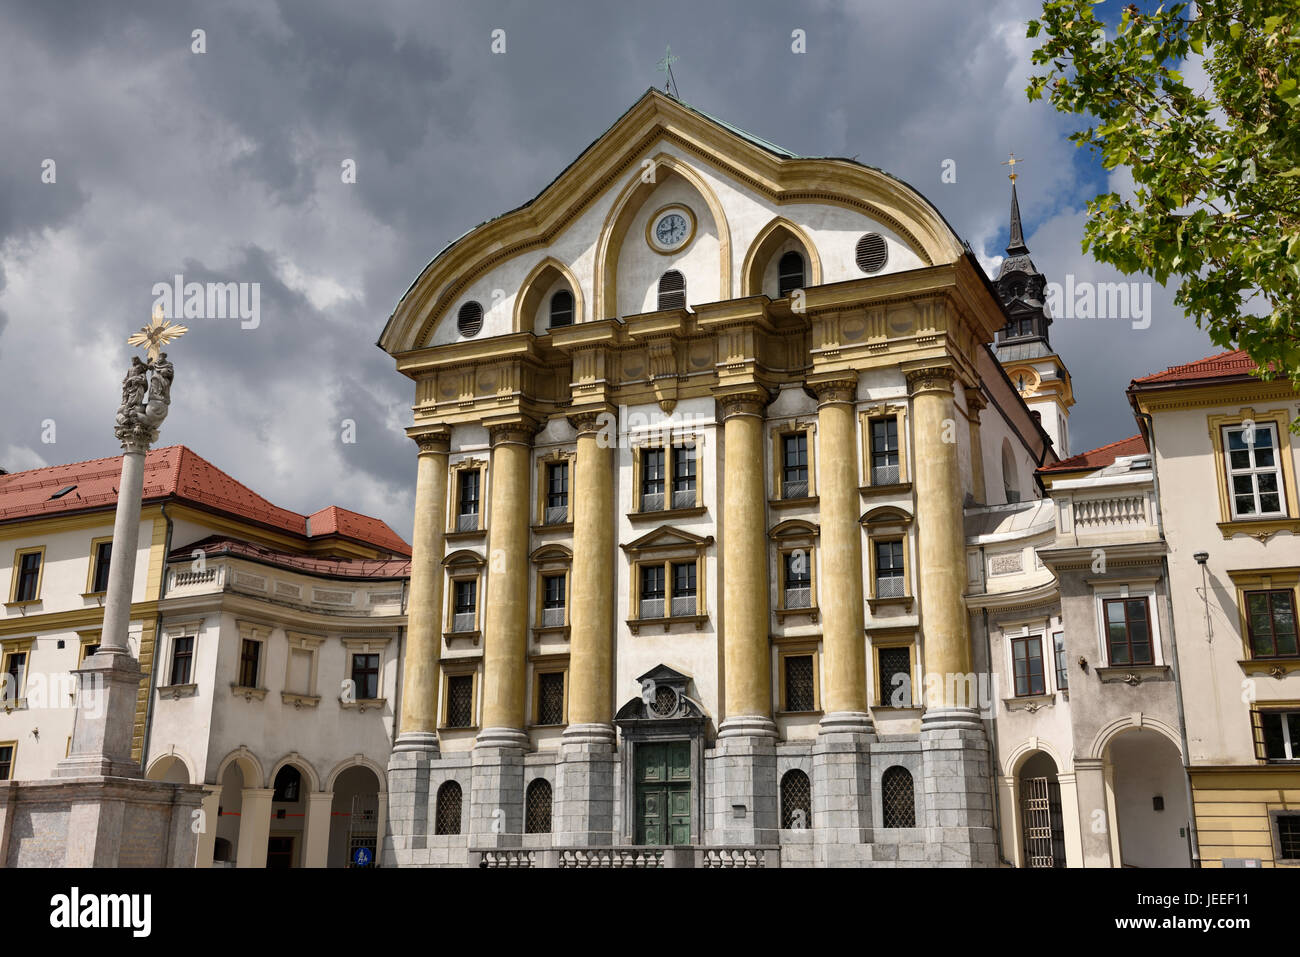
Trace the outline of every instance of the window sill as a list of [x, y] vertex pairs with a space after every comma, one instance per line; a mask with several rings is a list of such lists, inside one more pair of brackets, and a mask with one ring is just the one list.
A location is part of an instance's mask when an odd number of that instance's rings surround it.
[[868, 598], [868, 604], [873, 614], [880, 608], [889, 607], [902, 607], [909, 612], [912, 610], [914, 599], [912, 596], [898, 596], [900, 597], [880, 598]]
[[869, 708], [873, 715], [877, 713], [882, 713], [887, 717], [891, 717], [922, 716], [923, 709], [920, 705], [908, 706], [874, 705]]
[[1238, 663], [1244, 673], [1250, 675], [1264, 674], [1280, 679], [1293, 672], [1300, 671], [1300, 657], [1294, 656], [1281, 656], [1274, 658], [1256, 658], [1241, 660]]
[[232, 694], [236, 696], [243, 696], [247, 702], [255, 698], [262, 701], [267, 693], [267, 689], [243, 686], [233, 682], [230, 685]]
[[281, 691], [281, 696], [282, 702], [286, 704], [292, 704], [296, 710], [305, 707], [313, 708], [317, 707], [320, 701], [320, 696], [300, 694]]
[[799, 710], [793, 711], [784, 709], [780, 709], [775, 713], [779, 717], [804, 717], [809, 716], [820, 717], [824, 715], [823, 709], [803, 710]]
[[562, 626], [536, 626], [532, 628], [533, 636], [554, 635], [561, 635], [567, 638], [570, 632], [570, 625], [564, 625]]
[[1283, 516], [1269, 519], [1237, 519], [1216, 523], [1225, 541], [1239, 534], [1247, 535], [1256, 539], [1263, 543], [1279, 531], [1287, 531], [1294, 535], [1300, 534], [1300, 518]]
[[340, 701], [340, 707], [346, 710], [355, 710], [362, 714], [369, 709], [379, 710], [383, 708], [387, 703], [385, 698], [374, 698], [372, 699], [357, 699], [353, 701]]
[[479, 732], [479, 725], [452, 726], [440, 725], [437, 730], [443, 733], [468, 732]]
[[1138, 685], [1145, 680], [1170, 681], [1172, 673], [1170, 666], [1158, 665], [1135, 665], [1127, 666], [1119, 665], [1117, 666], [1099, 667], [1095, 669], [1098, 678], [1104, 683], [1125, 683], [1131, 685]]
[[477, 646], [480, 642], [481, 630], [455, 632], [455, 631], [444, 632], [443, 636], [445, 645], [450, 648], [453, 641], [463, 641]]
[[39, 610], [43, 600], [38, 598], [25, 601], [6, 602], [4, 606], [6, 610], [17, 610], [25, 615], [30, 607]]
[[28, 706], [25, 696], [11, 700], [6, 700], [3, 707], [6, 714], [16, 710], [27, 710]]
[[779, 498], [768, 500], [768, 505], [770, 509], [782, 509], [804, 507], [815, 507], [819, 505], [819, 496], [811, 496], [813, 497], [793, 498], [789, 499]]
[[1016, 696], [1002, 699], [1003, 704], [1007, 711], [1026, 711], [1030, 713], [1034, 713], [1044, 707], [1055, 705], [1055, 693], [1045, 693], [1034, 695]]
[[637, 511], [626, 513], [626, 518], [633, 523], [660, 519], [664, 520], [678, 518], [698, 517], [707, 513], [707, 507], [702, 505], [686, 508], [663, 509], [642, 511]]
[[859, 486], [859, 494], [866, 495], [905, 494], [912, 492], [913, 482], [906, 482], [883, 485], [869, 485]]
[[106, 597], [107, 591], [98, 591], [96, 592], [89, 592], [83, 593], [79, 596], [84, 600], [96, 599], [102, 605]]
[[196, 696], [198, 687], [196, 683], [160, 686], [157, 690], [160, 699], [179, 699], [183, 697], [191, 697]]
[[528, 727], [529, 730], [548, 730], [567, 727], [567, 722], [561, 722], [559, 723], [530, 723]]
[[788, 618], [794, 617], [807, 616], [813, 624], [819, 622], [819, 609], [816, 605], [808, 608], [779, 608], [774, 611], [778, 620], [783, 622]]
[[653, 626], [662, 625], [664, 633], [668, 632], [671, 626], [694, 623], [696, 631], [701, 631], [708, 620], [708, 615], [694, 615], [692, 616], [677, 616], [648, 619], [629, 619], [625, 621], [633, 635], [638, 635], [640, 628]]
[[444, 533], [444, 540], [450, 542], [459, 542], [472, 541], [486, 537], [487, 531], [486, 527], [477, 529], [463, 531], [451, 530]]
[[574, 526], [570, 520], [569, 522], [548, 524], [544, 523], [531, 525], [531, 530], [534, 534], [555, 533], [572, 533]]

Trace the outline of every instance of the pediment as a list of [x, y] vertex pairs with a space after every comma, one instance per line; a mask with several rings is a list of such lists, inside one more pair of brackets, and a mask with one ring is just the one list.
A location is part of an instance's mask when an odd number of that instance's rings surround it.
[[632, 541], [619, 546], [630, 554], [653, 550], [685, 547], [702, 549], [712, 545], [715, 541], [713, 536], [702, 537], [685, 530], [669, 525], [663, 525]]

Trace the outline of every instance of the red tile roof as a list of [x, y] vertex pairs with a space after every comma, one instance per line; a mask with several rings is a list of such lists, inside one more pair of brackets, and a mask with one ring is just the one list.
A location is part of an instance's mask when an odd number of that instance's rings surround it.
[[1257, 363], [1243, 350], [1233, 350], [1207, 357], [1190, 363], [1171, 367], [1162, 372], [1134, 379], [1133, 384], [1145, 384], [1168, 383], [1248, 375], [1257, 368]]
[[315, 558], [267, 548], [245, 541], [217, 536], [213, 536], [174, 550], [169, 556], [170, 560], [190, 561], [194, 549], [201, 548], [209, 559], [227, 554], [281, 567], [332, 577], [356, 579], [398, 579], [410, 577], [410, 559], [375, 560]]
[[[310, 526], [308, 517], [276, 506], [187, 448], [177, 445], [148, 451], [145, 461], [143, 499], [145, 503], [175, 499], [310, 539], [332, 536], [351, 539], [398, 554], [410, 555], [410, 547], [383, 521], [332, 506], [314, 514]], [[100, 459], [0, 475], [0, 522], [115, 507], [122, 456]], [[53, 494], [72, 485], [72, 490], [55, 499]]]
[[1077, 454], [1053, 464], [1039, 469], [1039, 473], [1050, 473], [1094, 470], [1104, 468], [1114, 463], [1120, 457], [1138, 455], [1148, 451], [1145, 439], [1139, 434], [1098, 448]]

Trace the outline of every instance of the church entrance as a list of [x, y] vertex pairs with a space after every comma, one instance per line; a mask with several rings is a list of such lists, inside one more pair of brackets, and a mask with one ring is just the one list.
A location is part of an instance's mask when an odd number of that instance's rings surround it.
[[670, 741], [657, 743], [640, 743], [635, 748], [636, 774], [636, 808], [637, 812], [636, 843], [643, 845], [674, 845], [691, 843], [691, 741]]

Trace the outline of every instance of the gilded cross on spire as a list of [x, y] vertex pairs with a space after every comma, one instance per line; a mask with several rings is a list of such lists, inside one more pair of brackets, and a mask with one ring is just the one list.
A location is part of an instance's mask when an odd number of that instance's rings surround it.
[[150, 361], [158, 361], [160, 349], [186, 333], [189, 329], [182, 325], [174, 324], [163, 318], [162, 305], [155, 307], [150, 323], [127, 339], [129, 345], [146, 348], [147, 355]]
[[1019, 175], [1015, 171], [1015, 164], [1026, 162], [1023, 158], [1017, 158], [1013, 152], [1011, 152], [1008, 161], [1003, 161], [1000, 165], [1007, 165], [1011, 167], [1011, 171], [1008, 178], [1014, 183]]

